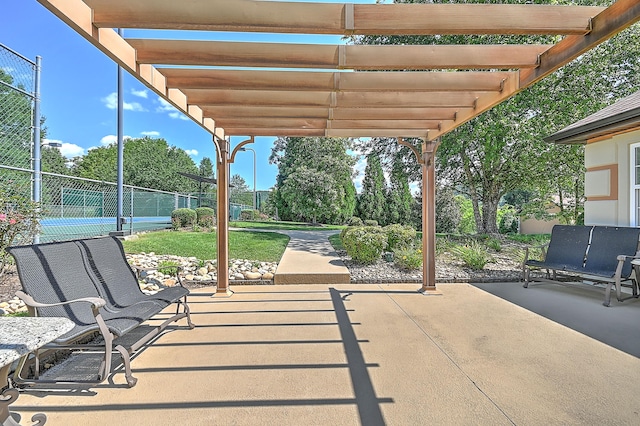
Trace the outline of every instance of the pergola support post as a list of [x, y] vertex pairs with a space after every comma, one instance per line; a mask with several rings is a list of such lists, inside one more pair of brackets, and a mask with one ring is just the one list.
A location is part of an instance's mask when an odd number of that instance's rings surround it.
[[228, 174], [229, 166], [229, 142], [225, 139], [221, 139], [214, 135], [213, 142], [216, 147], [217, 187], [217, 216], [216, 221], [217, 251], [217, 290], [216, 294], [230, 296], [234, 293], [229, 289], [229, 270], [228, 265], [229, 261], [228, 238], [229, 212], [229, 195], [228, 190], [229, 178]]
[[426, 295], [440, 295], [441, 293], [436, 286], [435, 254], [436, 248], [435, 204], [435, 156], [439, 143], [439, 139], [435, 141], [422, 142], [422, 159], [421, 163], [422, 169], [422, 244], [423, 266], [423, 280], [420, 292]]
[[398, 138], [398, 143], [405, 146], [409, 147], [415, 155], [416, 159], [421, 166], [422, 174], [422, 249], [423, 263], [422, 286], [418, 291], [426, 295], [441, 295], [442, 293], [437, 289], [436, 284], [435, 256], [436, 246], [435, 207], [435, 155], [440, 142], [439, 138], [433, 141], [429, 141], [423, 140], [421, 153], [412, 145], [401, 138]]

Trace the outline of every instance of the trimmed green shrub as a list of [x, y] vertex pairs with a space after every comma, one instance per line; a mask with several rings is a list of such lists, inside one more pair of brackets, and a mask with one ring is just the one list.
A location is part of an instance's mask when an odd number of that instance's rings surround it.
[[239, 219], [242, 221], [253, 221], [258, 219], [261, 217], [261, 213], [257, 210], [253, 210], [247, 209], [249, 210], [243, 210], [241, 211]]
[[354, 217], [349, 218], [346, 223], [347, 226], [363, 226], [363, 222], [362, 219], [356, 216], [352, 216]]
[[197, 215], [195, 210], [187, 208], [178, 208], [180, 209], [173, 210], [171, 214], [172, 222], [174, 229], [177, 222], [178, 227], [185, 227], [192, 226], [196, 223]]
[[416, 230], [411, 227], [398, 224], [394, 224], [384, 227], [383, 229], [387, 235], [387, 251], [394, 251], [401, 249], [405, 249], [413, 247], [417, 235]]
[[406, 270], [415, 270], [419, 269], [422, 265], [422, 252], [419, 248], [418, 250], [411, 248], [403, 248], [395, 251], [394, 258], [394, 264], [399, 267]]
[[381, 256], [387, 244], [387, 236], [381, 227], [365, 226], [363, 227], [356, 227], [348, 228], [342, 237], [342, 242], [348, 254], [354, 261], [365, 264], [371, 264], [376, 262]]
[[378, 225], [378, 221], [376, 220], [364, 220], [364, 226], [373, 227], [379, 226]]
[[200, 207], [195, 209], [196, 214], [197, 218], [197, 225], [204, 227], [214, 227], [215, 213], [213, 209], [209, 207]]
[[459, 245], [452, 248], [451, 252], [462, 260], [464, 264], [474, 270], [483, 270], [486, 264], [492, 261], [491, 257], [484, 246], [476, 241], [471, 241], [465, 245]]

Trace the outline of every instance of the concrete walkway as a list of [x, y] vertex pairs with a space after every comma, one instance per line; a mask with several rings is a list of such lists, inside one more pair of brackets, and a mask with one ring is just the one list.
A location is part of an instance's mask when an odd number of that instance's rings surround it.
[[289, 236], [290, 240], [276, 271], [274, 278], [274, 284], [278, 285], [287, 284], [348, 284], [350, 280], [350, 275], [348, 270], [329, 242], [328, 237], [340, 231], [277, 231]]
[[[640, 425], [640, 359], [467, 284], [439, 284], [443, 296], [430, 297], [417, 294], [415, 285], [348, 284], [344, 285], [235, 286], [232, 298], [211, 298], [211, 288], [196, 289], [189, 298], [196, 329], [178, 328], [167, 333], [133, 359], [132, 367], [139, 384], [126, 389], [122, 372], [116, 372], [113, 381], [82, 391], [21, 394], [11, 410], [21, 414], [24, 425], [35, 411], [47, 413], [50, 425], [239, 425], [548, 425], [553, 424]], [[606, 308], [596, 301], [591, 307], [590, 321], [599, 322], [598, 312], [625, 315], [616, 307]], [[519, 283], [502, 284], [526, 295], [537, 289], [523, 289]], [[629, 338], [638, 338], [638, 328], [625, 331]]]

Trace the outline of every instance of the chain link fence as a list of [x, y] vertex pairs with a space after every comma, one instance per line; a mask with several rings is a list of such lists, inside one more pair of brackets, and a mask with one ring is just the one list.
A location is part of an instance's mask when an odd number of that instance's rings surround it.
[[[41, 231], [38, 238], [40, 242], [56, 241], [104, 235], [116, 230], [117, 184], [84, 179], [65, 175], [35, 171], [34, 155], [41, 150], [34, 150], [34, 121], [36, 94], [36, 63], [0, 43], [0, 186], [8, 197], [16, 196], [26, 200], [41, 200]], [[198, 206], [197, 197], [186, 194], [172, 193], [124, 185], [122, 230], [132, 233], [169, 227], [171, 223], [170, 215], [175, 208], [194, 208]], [[34, 184], [37, 176], [41, 177], [40, 192]], [[11, 206], [0, 205], [0, 213]]]

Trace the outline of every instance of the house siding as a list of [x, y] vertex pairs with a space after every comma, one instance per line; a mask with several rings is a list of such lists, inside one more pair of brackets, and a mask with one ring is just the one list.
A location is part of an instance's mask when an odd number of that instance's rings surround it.
[[585, 164], [587, 171], [585, 177], [585, 194], [587, 198], [585, 205], [585, 224], [590, 225], [631, 226], [630, 187], [630, 145], [640, 142], [640, 131], [635, 131], [614, 136], [609, 139], [587, 144], [585, 148]]

